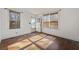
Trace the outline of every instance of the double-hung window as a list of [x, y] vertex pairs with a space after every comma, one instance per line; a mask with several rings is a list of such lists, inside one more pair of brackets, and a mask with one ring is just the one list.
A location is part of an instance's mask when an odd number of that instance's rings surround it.
[[18, 12], [13, 11], [9, 11], [10, 18], [9, 27], [11, 29], [16, 29], [20, 28], [20, 13]]

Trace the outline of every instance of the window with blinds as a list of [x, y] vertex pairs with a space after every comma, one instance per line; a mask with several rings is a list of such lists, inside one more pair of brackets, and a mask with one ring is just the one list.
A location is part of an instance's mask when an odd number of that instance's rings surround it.
[[9, 11], [10, 20], [9, 24], [9, 28], [12, 29], [16, 29], [20, 28], [20, 13], [19, 12]]
[[58, 13], [56, 14], [48, 14], [43, 16], [43, 21], [42, 19], [43, 25], [43, 27], [46, 28], [58, 29]]

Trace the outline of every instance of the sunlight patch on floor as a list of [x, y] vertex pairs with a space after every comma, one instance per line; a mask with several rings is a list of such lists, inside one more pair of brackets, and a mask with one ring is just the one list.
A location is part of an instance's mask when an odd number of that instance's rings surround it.
[[43, 38], [43, 37], [39, 35], [35, 35], [37, 36], [34, 36], [30, 38], [29, 39], [34, 42], [38, 40]]
[[37, 47], [37, 46], [33, 44], [28, 47], [23, 50], [39, 50], [41, 49]]
[[43, 38], [43, 39], [37, 42], [36, 43], [36, 44], [45, 49], [54, 42], [49, 40], [50, 39]]
[[32, 43], [27, 39], [20, 41], [15, 43], [8, 46], [8, 50], [18, 50]]

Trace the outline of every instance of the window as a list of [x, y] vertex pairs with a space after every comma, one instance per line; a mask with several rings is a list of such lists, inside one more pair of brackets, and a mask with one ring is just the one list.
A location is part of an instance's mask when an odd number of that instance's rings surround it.
[[43, 18], [42, 23], [43, 21], [43, 27], [48, 28], [50, 28], [50, 16], [48, 15], [44, 15]]
[[55, 15], [50, 15], [50, 28], [53, 29], [58, 29], [58, 14], [53, 14]]
[[13, 11], [9, 11], [10, 17], [10, 22], [9, 26], [10, 24], [9, 28], [12, 29], [16, 29], [20, 28], [20, 13], [18, 12]]
[[35, 28], [36, 24], [36, 22], [35, 18], [32, 18], [31, 21], [31, 27], [34, 28]]
[[31, 18], [31, 23], [30, 21], [31, 26], [31, 30], [33, 33], [36, 29], [36, 19], [35, 18]]
[[48, 28], [54, 29], [58, 29], [58, 14], [46, 14], [48, 15], [44, 15], [43, 18], [43, 27]]

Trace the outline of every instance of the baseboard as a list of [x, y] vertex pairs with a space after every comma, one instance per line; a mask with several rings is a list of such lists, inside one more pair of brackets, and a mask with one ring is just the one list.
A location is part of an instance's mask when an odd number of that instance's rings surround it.
[[[18, 37], [23, 35], [27, 35], [25, 34], [22, 34], [14, 36], [3, 38], [1, 39], [3, 40], [13, 38]], [[27, 34], [29, 34], [28, 32]]]
[[70, 40], [74, 41], [79, 42], [79, 41], [66, 38], [59, 36], [51, 34], [50, 34], [43, 32], [39, 32], [42, 33], [49, 35], [60, 38], [68, 40]]

